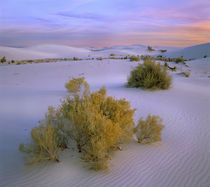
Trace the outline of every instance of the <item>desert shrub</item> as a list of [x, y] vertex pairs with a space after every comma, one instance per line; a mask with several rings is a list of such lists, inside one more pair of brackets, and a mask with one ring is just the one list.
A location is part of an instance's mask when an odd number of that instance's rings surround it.
[[73, 56], [73, 61], [78, 61], [79, 59], [80, 58], [74, 57]]
[[80, 77], [82, 78], [73, 78], [68, 82], [65, 84], [65, 86], [69, 93], [74, 95], [78, 95], [78, 94], [81, 90], [82, 89], [84, 88], [86, 90], [82, 92], [86, 95], [88, 95], [89, 90], [89, 86], [88, 84], [84, 79], [84, 77]]
[[148, 51], [156, 51], [150, 46], [147, 47]]
[[11, 63], [15, 63], [15, 60], [11, 60]]
[[59, 149], [58, 140], [58, 135], [56, 129], [50, 124], [40, 124], [40, 126], [36, 127], [31, 130], [31, 135], [32, 143], [30, 144], [20, 144], [19, 149], [21, 151], [28, 154], [29, 163], [32, 164], [38, 162], [49, 160], [51, 160], [59, 162], [58, 157], [57, 157], [60, 147]]
[[19, 61], [15, 64], [17, 65], [21, 65], [22, 63], [23, 62]]
[[137, 56], [132, 55], [132, 56], [129, 57], [130, 61], [140, 61], [140, 58]]
[[180, 75], [186, 77], [190, 77], [190, 72], [180, 72], [182, 73], [177, 73]]
[[176, 66], [172, 67], [168, 66], [168, 69], [172, 71], [176, 71], [177, 67], [176, 69]]
[[163, 53], [167, 52], [167, 50], [160, 50], [161, 53]]
[[182, 57], [184, 56], [181, 56], [177, 58], [175, 60], [176, 63], [184, 62], [186, 60]]
[[185, 77], [190, 77], [190, 72], [184, 72]]
[[6, 58], [7, 57], [3, 56], [0, 61], [2, 62], [0, 63], [5, 63], [6, 62]]
[[48, 109], [48, 113], [45, 115], [45, 119], [39, 121], [39, 126], [35, 127], [31, 130], [31, 143], [27, 144], [20, 144], [19, 149], [22, 152], [27, 154], [27, 159], [29, 160], [28, 164], [34, 164], [38, 162], [44, 161], [48, 161], [49, 160], [59, 162], [58, 158], [58, 154], [59, 152], [67, 147], [68, 140], [65, 132], [63, 127], [64, 125], [63, 118], [62, 120], [60, 110], [56, 111], [53, 107], [49, 107]]
[[97, 57], [96, 60], [103, 60], [103, 58], [101, 57]]
[[161, 67], [160, 63], [156, 64], [152, 59], [146, 59], [143, 64], [139, 64], [131, 73], [129, 79], [128, 77], [128, 82], [127, 86], [130, 87], [134, 87], [138, 88], [139, 87], [145, 89], [153, 89], [151, 90], [160, 89], [167, 89], [170, 87], [172, 79], [171, 76], [168, 75], [166, 67]]
[[143, 144], [150, 143], [158, 141], [161, 141], [162, 139], [161, 133], [164, 127], [164, 125], [162, 123], [162, 119], [158, 116], [154, 116], [148, 115], [148, 117], [144, 121], [141, 117], [139, 121], [138, 120], [138, 125], [134, 128], [134, 132], [136, 135], [138, 140], [138, 144], [139, 143]]
[[71, 94], [62, 103], [60, 110], [63, 116], [63, 118], [69, 121], [66, 131], [72, 141], [75, 141], [78, 151], [81, 152], [83, 160], [88, 163], [88, 167], [95, 170], [102, 169], [108, 167], [108, 162], [110, 154], [112, 151], [116, 150], [119, 144], [123, 143], [129, 140], [132, 136], [132, 129], [134, 124], [133, 119], [134, 110], [130, 109], [130, 104], [124, 99], [118, 100], [112, 97], [106, 97], [106, 89], [102, 88], [98, 91], [90, 93], [88, 84], [84, 80], [84, 78], [80, 78], [78, 79], [73, 79], [69, 81], [68, 92]]
[[110, 56], [115, 56], [115, 54], [111, 53]]

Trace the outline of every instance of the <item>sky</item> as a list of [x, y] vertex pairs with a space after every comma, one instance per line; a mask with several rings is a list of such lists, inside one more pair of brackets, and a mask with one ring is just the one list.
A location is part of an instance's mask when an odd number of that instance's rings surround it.
[[89, 46], [100, 47], [118, 45], [124, 45], [141, 44], [155, 46], [176, 46], [185, 47], [210, 42], [210, 0], [0, 0], [0, 46], [12, 46], [21, 47], [45, 44], [54, 44], [85, 47]]

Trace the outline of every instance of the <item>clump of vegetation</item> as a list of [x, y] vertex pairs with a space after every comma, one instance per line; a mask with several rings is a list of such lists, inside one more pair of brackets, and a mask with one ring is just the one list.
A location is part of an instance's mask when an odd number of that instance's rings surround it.
[[101, 57], [97, 57], [96, 60], [103, 60], [103, 58]]
[[50, 160], [54, 161], [59, 162], [58, 157], [58, 153], [60, 149], [59, 144], [59, 139], [58, 132], [55, 127], [53, 127], [49, 122], [49, 124], [42, 121], [38, 127], [34, 127], [31, 131], [31, 135], [32, 143], [28, 144], [20, 144], [19, 149], [21, 151], [28, 154], [29, 165], [30, 164], [32, 164], [43, 161]]
[[17, 65], [21, 65], [22, 64], [19, 60], [16, 64]]
[[80, 58], [74, 57], [73, 56], [73, 61], [78, 61], [79, 59]]
[[116, 98], [106, 96], [106, 89], [103, 87], [98, 91], [91, 93], [88, 84], [83, 77], [78, 79], [74, 78], [65, 84], [66, 87], [70, 95], [63, 100], [61, 104], [56, 110], [52, 107], [49, 107], [49, 111], [46, 115], [44, 120], [40, 121], [40, 125], [31, 130], [32, 144], [20, 144], [20, 150], [28, 154], [32, 162], [36, 162], [48, 160], [58, 161], [58, 154], [60, 150], [67, 148], [68, 142], [75, 142], [77, 150], [81, 153], [81, 158], [86, 162], [88, 167], [95, 170], [107, 168], [111, 153], [118, 148], [120, 144], [128, 142], [132, 138], [134, 125], [133, 116], [136, 109], [131, 109], [130, 103], [124, 99], [114, 99]]
[[152, 52], [150, 51], [156, 51], [150, 46], [147, 47], [148, 51]]
[[143, 64], [139, 64], [131, 73], [129, 78], [128, 79], [128, 87], [133, 87], [153, 90], [158, 89], [167, 89], [170, 87], [172, 80], [171, 76], [167, 74], [167, 68], [165, 67], [161, 67], [160, 63], [156, 64], [152, 59], [146, 59]]
[[118, 100], [112, 97], [106, 97], [106, 89], [102, 88], [98, 91], [90, 93], [88, 83], [84, 81], [84, 78], [70, 80], [66, 85], [68, 92], [74, 96], [69, 97], [62, 103], [61, 110], [64, 118], [69, 120], [68, 134], [71, 139], [76, 142], [77, 147], [78, 151], [82, 153], [82, 159], [88, 163], [88, 167], [95, 170], [102, 169], [108, 167], [108, 162], [111, 152], [117, 149], [120, 144], [125, 142], [132, 137], [132, 129], [134, 124], [133, 119], [133, 115], [135, 110], [130, 109], [130, 104], [124, 99]]
[[161, 133], [164, 127], [164, 125], [162, 123], [162, 119], [158, 116], [154, 116], [148, 115], [148, 117], [144, 121], [141, 117], [136, 128], [134, 128], [134, 133], [136, 134], [138, 141], [138, 143], [144, 144], [151, 143], [158, 141], [161, 141], [162, 139]]
[[204, 55], [203, 58], [207, 58], [207, 55]]
[[115, 54], [111, 53], [110, 56], [115, 56]]
[[190, 77], [190, 72], [184, 72], [185, 77]]
[[167, 52], [167, 50], [160, 50], [161, 53], [163, 53]]
[[178, 74], [185, 76], [186, 77], [190, 77], [190, 72], [182, 72]]
[[130, 61], [140, 61], [140, 58], [137, 56], [132, 55], [132, 56], [129, 57]]
[[0, 61], [2, 62], [0, 63], [5, 63], [7, 61], [5, 56], [3, 56]]
[[181, 57], [176, 58], [175, 62], [178, 63], [182, 62], [182, 63], [186, 60], [182, 57], [184, 56], [179, 56]]
[[175, 67], [177, 66], [171, 67], [168, 65], [168, 69], [172, 71], [176, 71], [177, 68]]
[[164, 67], [168, 68], [168, 63], [166, 61], [164, 64]]

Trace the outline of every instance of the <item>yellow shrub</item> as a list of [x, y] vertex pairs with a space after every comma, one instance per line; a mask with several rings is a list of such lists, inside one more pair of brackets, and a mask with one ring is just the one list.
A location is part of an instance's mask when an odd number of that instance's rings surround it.
[[140, 58], [137, 56], [131, 55], [133, 56], [130, 56], [129, 60], [130, 58], [130, 61], [140, 61]]
[[148, 117], [144, 121], [141, 117], [138, 123], [137, 127], [134, 128], [134, 132], [136, 135], [139, 143], [145, 144], [147, 143], [151, 143], [156, 141], [160, 141], [162, 140], [161, 133], [164, 127], [164, 125], [162, 123], [162, 119], [158, 116], [154, 116], [148, 115]]
[[40, 124], [40, 126], [36, 127], [31, 130], [31, 134], [32, 142], [33, 143], [24, 145], [25, 144], [20, 144], [19, 148], [20, 150], [21, 151], [28, 154], [29, 163], [31, 164], [42, 161], [51, 160], [59, 162], [58, 161], [58, 153], [60, 149], [58, 143], [58, 135], [57, 131], [52, 125], [48, 124]]
[[[73, 140], [76, 142], [78, 151], [82, 153], [83, 160], [87, 162], [89, 167], [96, 170], [108, 167], [108, 162], [109, 154], [118, 147], [120, 143], [123, 143], [131, 137], [132, 137], [132, 129], [134, 124], [133, 119], [133, 115], [135, 110], [130, 109], [130, 104], [124, 99], [118, 100], [112, 97], [106, 97], [106, 89], [103, 87], [98, 91], [90, 93], [89, 89], [89, 85], [85, 82], [83, 78], [73, 79], [69, 82], [68, 90], [71, 95], [64, 100], [60, 108], [60, 110], [63, 115], [63, 117], [69, 121], [67, 129], [67, 132], [71, 140]], [[81, 92], [81, 87], [85, 87], [85, 89]]]

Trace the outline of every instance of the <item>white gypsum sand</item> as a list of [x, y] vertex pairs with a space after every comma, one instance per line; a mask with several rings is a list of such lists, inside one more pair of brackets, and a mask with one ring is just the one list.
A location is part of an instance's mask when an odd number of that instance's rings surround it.
[[[209, 136], [210, 116], [210, 78], [207, 77], [210, 75], [210, 58], [186, 62], [189, 67], [179, 64], [177, 72], [170, 72], [173, 77], [173, 81], [172, 88], [168, 90], [151, 92], [133, 88], [126, 88], [125, 85], [130, 72], [138, 63], [127, 60], [114, 60], [65, 62], [32, 64], [0, 66], [0, 161], [0, 186], [99, 186], [154, 186], [158, 187], [167, 186], [208, 186], [210, 183], [209, 179], [210, 167], [210, 140]], [[110, 171], [106, 172], [101, 171], [97, 172], [87, 170], [84, 165], [80, 160], [78, 155], [73, 154], [70, 150], [66, 150], [59, 155], [61, 162], [57, 163], [48, 162], [39, 164], [38, 166], [30, 167], [23, 166], [25, 162], [23, 154], [18, 151], [19, 143], [23, 142], [30, 141], [30, 130], [37, 125], [38, 120], [43, 119], [49, 105], [57, 106], [60, 102], [60, 99], [67, 94], [64, 85], [67, 80], [71, 77], [79, 77], [84, 76], [94, 91], [105, 85], [109, 95], [119, 98], [125, 98], [131, 102], [132, 108], [137, 108], [135, 115], [135, 122], [141, 117], [145, 117], [149, 114], [162, 116], [165, 127], [163, 131], [162, 142], [149, 145], [141, 145], [135, 142], [131, 142], [128, 146], [121, 151], [116, 151], [112, 157]], [[179, 75], [178, 72], [185, 71], [190, 70], [191, 74], [189, 78]], [[172, 66], [177, 64], [174, 63], [168, 64]]]

